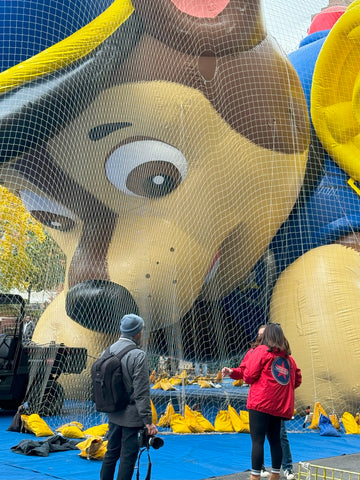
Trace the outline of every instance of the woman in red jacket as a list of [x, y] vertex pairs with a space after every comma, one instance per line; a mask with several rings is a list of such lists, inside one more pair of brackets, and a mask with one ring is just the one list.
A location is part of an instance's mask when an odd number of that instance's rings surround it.
[[281, 419], [291, 419], [294, 411], [294, 391], [302, 382], [301, 372], [291, 354], [289, 343], [284, 335], [281, 326], [277, 324], [267, 324], [260, 345], [248, 352], [240, 366], [233, 369], [226, 367], [222, 370], [223, 376], [229, 376], [234, 379], [243, 378], [250, 387], [247, 402], [247, 408], [249, 412], [250, 428], [252, 443], [252, 450], [251, 459], [252, 463], [251, 480], [259, 480], [264, 456], [265, 435], [269, 441], [272, 464], [270, 480], [279, 480], [282, 457], [282, 451], [280, 437]]

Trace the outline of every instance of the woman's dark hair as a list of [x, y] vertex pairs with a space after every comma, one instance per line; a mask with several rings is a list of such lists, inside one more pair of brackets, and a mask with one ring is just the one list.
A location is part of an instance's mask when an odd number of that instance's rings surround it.
[[279, 324], [269, 323], [265, 329], [262, 337], [261, 344], [268, 346], [268, 351], [272, 351], [277, 350], [284, 351], [287, 355], [291, 355], [291, 352], [289, 343], [285, 336], [281, 327]]
[[262, 340], [263, 334], [264, 333], [259, 334], [259, 331], [266, 328], [266, 324], [262, 325], [258, 328], [258, 334], [255, 340], [251, 345], [251, 348], [256, 348], [256, 346], [260, 345]]

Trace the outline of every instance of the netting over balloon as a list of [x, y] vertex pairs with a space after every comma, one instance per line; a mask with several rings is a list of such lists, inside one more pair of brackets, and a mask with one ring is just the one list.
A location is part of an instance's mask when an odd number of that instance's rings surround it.
[[[169, 400], [183, 413], [186, 404], [203, 410], [222, 409], [231, 404], [239, 410], [245, 408], [247, 389], [221, 381], [217, 374], [223, 365], [237, 366], [256, 335], [259, 326], [270, 321], [281, 323], [304, 378], [295, 398], [298, 415], [303, 415], [307, 406], [319, 401], [329, 414], [358, 411], [360, 341], [357, 320], [360, 278], [359, 240], [360, 173], [357, 160], [359, 153], [359, 47], [360, 3], [339, 2], [325, 9], [327, 2], [305, 0], [301, 2], [246, 0], [113, 0], [64, 2], [60, 0], [19, 2], [14, 1], [1, 4], [0, 143], [1, 225], [0, 264], [2, 278], [13, 278], [19, 238], [35, 237], [38, 222], [57, 246], [37, 267], [47, 272], [42, 289], [52, 289], [54, 298], [40, 315], [28, 353], [32, 363], [27, 398], [33, 409], [49, 413], [38, 400], [44, 397], [49, 412], [84, 417], [93, 410], [89, 374], [92, 361], [119, 336], [119, 321], [126, 312], [141, 315], [146, 323], [144, 346], [148, 355], [153, 384], [152, 399], [158, 412], [164, 412]], [[33, 220], [19, 221], [19, 199]], [[4, 294], [9, 283], [1, 283]], [[55, 263], [61, 270], [54, 276]], [[50, 263], [51, 255], [60, 261]]]

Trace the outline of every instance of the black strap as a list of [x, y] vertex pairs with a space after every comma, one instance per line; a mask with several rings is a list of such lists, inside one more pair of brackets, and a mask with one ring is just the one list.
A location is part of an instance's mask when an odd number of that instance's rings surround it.
[[151, 469], [152, 465], [150, 456], [149, 452], [149, 448], [144, 448], [140, 450], [138, 457], [137, 474], [136, 476], [137, 480], [141, 479], [140, 478], [140, 458], [143, 452], [146, 451], [147, 451], [148, 459], [148, 466], [147, 473], [145, 479], [146, 480], [150, 480], [151, 476]]
[[120, 351], [119, 353], [115, 354], [110, 351], [110, 346], [105, 350], [105, 354], [110, 355], [116, 355], [120, 361], [124, 355], [130, 351], [134, 349], [138, 349], [138, 346], [133, 344], [132, 344], [130, 345], [129, 345]]
[[[133, 344], [127, 346], [118, 353], [116, 354], [111, 353], [110, 350], [110, 346], [107, 348], [105, 352], [110, 355], [116, 355], [120, 362], [121, 360], [128, 352], [132, 350], [137, 349], [141, 350], [137, 345]], [[128, 393], [127, 391], [129, 398], [129, 404], [133, 404], [135, 403], [134, 400], [130, 400], [133, 393], [133, 389], [132, 387]], [[122, 368], [121, 364], [120, 367], [121, 368]]]

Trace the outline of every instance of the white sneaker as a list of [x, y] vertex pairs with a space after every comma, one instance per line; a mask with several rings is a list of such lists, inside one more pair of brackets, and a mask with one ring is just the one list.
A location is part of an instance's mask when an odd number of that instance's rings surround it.
[[294, 480], [295, 478], [295, 476], [292, 470], [285, 470], [284, 473], [285, 478], [288, 480]]
[[270, 476], [270, 474], [267, 470], [263, 469], [262, 468], [260, 475], [262, 478], [266, 478]]

